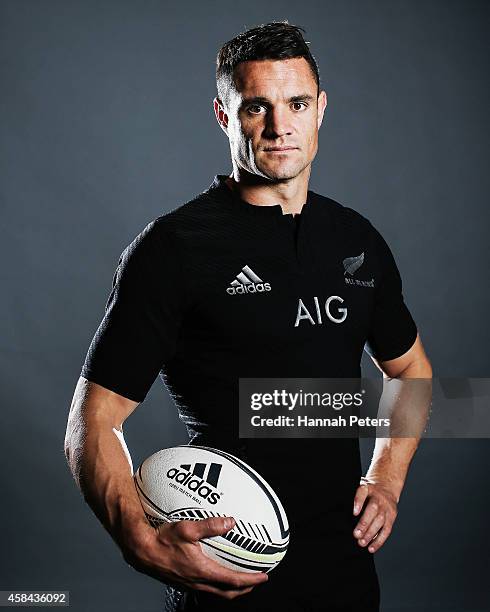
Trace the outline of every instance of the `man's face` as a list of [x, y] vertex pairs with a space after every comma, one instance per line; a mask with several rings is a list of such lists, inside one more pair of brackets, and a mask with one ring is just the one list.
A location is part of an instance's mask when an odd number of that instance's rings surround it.
[[318, 130], [321, 124], [326, 104], [326, 95], [323, 90], [318, 98], [316, 81], [307, 62], [303, 57], [284, 60], [266, 60], [241, 62], [234, 72], [234, 86], [230, 90], [227, 108], [223, 109], [215, 99], [215, 109], [218, 120], [228, 136], [232, 158], [238, 166], [246, 171], [275, 181], [291, 179], [297, 176], [310, 165], [316, 154], [318, 146]]

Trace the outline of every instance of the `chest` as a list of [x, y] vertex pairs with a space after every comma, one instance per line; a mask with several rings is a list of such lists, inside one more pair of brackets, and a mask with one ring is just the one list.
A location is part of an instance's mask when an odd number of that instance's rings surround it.
[[285, 224], [271, 232], [250, 232], [245, 236], [230, 236], [230, 240], [201, 243], [194, 241], [190, 269], [187, 275], [192, 304], [191, 314], [195, 329], [205, 340], [239, 346], [270, 347], [303, 346], [316, 342], [336, 344], [344, 342], [363, 343], [368, 335], [375, 304], [375, 293], [378, 280], [377, 261], [367, 242], [355, 237], [341, 237], [316, 231], [309, 227]]

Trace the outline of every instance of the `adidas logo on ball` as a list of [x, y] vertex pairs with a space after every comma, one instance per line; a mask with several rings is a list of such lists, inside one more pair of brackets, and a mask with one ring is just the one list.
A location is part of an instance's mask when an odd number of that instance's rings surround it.
[[172, 468], [167, 471], [167, 477], [186, 487], [190, 490], [196, 493], [211, 504], [216, 504], [221, 498], [220, 494], [215, 490], [217, 486], [222, 466], [221, 464], [211, 463], [205, 479], [204, 476], [207, 464], [201, 463], [196, 463], [191, 473], [191, 464], [184, 464], [180, 465], [181, 469], [177, 468]]

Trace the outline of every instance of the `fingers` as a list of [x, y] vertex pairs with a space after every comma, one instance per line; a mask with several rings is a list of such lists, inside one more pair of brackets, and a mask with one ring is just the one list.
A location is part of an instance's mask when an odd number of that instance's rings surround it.
[[378, 503], [374, 500], [370, 500], [367, 505], [354, 531], [354, 536], [358, 539], [362, 538], [373, 521], [377, 515], [379, 510]]
[[353, 513], [356, 517], [359, 514], [363, 506], [368, 495], [369, 490], [368, 485], [360, 485], [357, 490], [354, 500], [354, 506]]
[[218, 535], [222, 535], [231, 529], [235, 523], [234, 519], [230, 517], [216, 517], [208, 519], [196, 521], [185, 520], [174, 523], [174, 536], [183, 540], [187, 552], [189, 556], [186, 561], [186, 566], [189, 572], [193, 568], [193, 578], [195, 582], [205, 584], [219, 590], [233, 590], [240, 591], [254, 586], [268, 580], [268, 575], [262, 572], [253, 573], [233, 570], [223, 566], [203, 552], [200, 540]]
[[268, 580], [268, 575], [262, 572], [255, 573], [236, 571], [223, 566], [206, 554], [202, 547], [202, 540], [224, 534], [234, 527], [234, 518], [228, 517], [214, 517], [209, 519], [195, 521], [185, 520], [165, 525], [159, 532], [158, 546], [153, 549], [153, 555], [150, 563], [152, 572], [159, 571], [162, 579], [166, 578], [167, 582], [172, 581], [193, 589], [208, 591], [229, 599], [247, 593], [257, 585]]
[[205, 538], [224, 534], [234, 527], [235, 523], [234, 519], [231, 517], [220, 518], [222, 517], [215, 517], [196, 521], [185, 520], [174, 523], [176, 533], [183, 539], [193, 543]]
[[205, 560], [200, 564], [202, 572], [200, 582], [211, 583], [220, 589], [226, 589], [239, 590], [257, 585], [268, 580], [268, 575], [263, 572], [256, 572], [256, 573], [236, 571], [221, 565], [203, 553], [202, 554]]
[[250, 592], [255, 588], [253, 586], [236, 589], [226, 589], [218, 587], [215, 585], [208, 584], [204, 582], [195, 582], [191, 585], [187, 585], [183, 583], [173, 582], [168, 580], [164, 583], [168, 586], [172, 586], [182, 591], [199, 590], [209, 592], [217, 595], [226, 599], [232, 599]]
[[393, 527], [389, 523], [385, 523], [385, 524], [381, 530], [371, 543], [368, 549], [371, 553], [376, 552], [385, 542], [391, 533]]
[[366, 546], [376, 535], [381, 529], [384, 526], [386, 518], [384, 513], [379, 513], [373, 520], [367, 529], [362, 536], [358, 541], [361, 546]]
[[391, 533], [393, 524], [396, 518], [397, 512], [396, 505], [388, 494], [375, 485], [361, 485], [357, 490], [354, 503], [354, 515], [361, 502], [364, 504], [367, 498], [369, 500], [353, 533], [360, 546], [368, 546], [368, 550], [372, 553], [377, 551], [385, 542]]
[[235, 598], [248, 593], [252, 591], [254, 587], [248, 587], [243, 589], [231, 590], [225, 590], [205, 584], [199, 584], [194, 587], [195, 589], [204, 591], [212, 593], [221, 597], [225, 599], [230, 600], [235, 599]]

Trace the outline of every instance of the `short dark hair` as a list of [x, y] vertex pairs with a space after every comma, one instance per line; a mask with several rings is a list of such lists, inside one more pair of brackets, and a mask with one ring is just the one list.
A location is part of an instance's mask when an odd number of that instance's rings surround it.
[[243, 32], [224, 44], [219, 51], [217, 56], [216, 79], [218, 96], [223, 104], [227, 105], [228, 90], [233, 81], [234, 70], [239, 63], [251, 60], [278, 60], [302, 57], [308, 62], [317, 84], [317, 95], [319, 95], [320, 87], [320, 78], [317, 64], [301, 32], [306, 32], [303, 28], [289, 24], [287, 20], [267, 23], [250, 29]]

